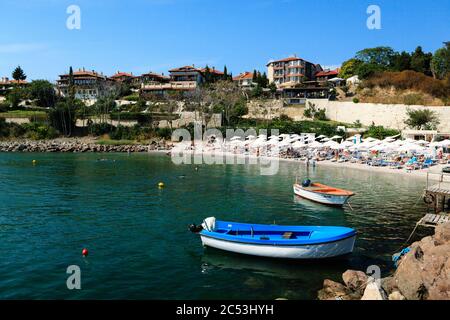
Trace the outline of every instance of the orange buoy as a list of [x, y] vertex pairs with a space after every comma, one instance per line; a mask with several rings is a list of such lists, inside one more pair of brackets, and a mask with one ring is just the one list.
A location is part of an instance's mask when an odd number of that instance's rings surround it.
[[88, 254], [88, 251], [85, 247], [82, 251], [82, 254], [85, 258]]

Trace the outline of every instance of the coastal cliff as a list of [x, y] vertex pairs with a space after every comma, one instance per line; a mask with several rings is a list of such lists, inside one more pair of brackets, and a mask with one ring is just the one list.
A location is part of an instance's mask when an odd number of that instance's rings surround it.
[[348, 270], [342, 276], [344, 284], [327, 279], [324, 281], [323, 288], [318, 293], [318, 299], [323, 300], [438, 300], [450, 300], [450, 222], [436, 227], [435, 234], [424, 238], [412, 244], [409, 252], [402, 257], [396, 270], [391, 276], [381, 279], [380, 285], [362, 271]]

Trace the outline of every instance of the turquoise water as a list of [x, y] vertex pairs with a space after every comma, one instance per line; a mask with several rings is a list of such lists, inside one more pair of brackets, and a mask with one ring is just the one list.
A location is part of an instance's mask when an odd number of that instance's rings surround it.
[[[385, 272], [389, 271], [391, 255], [406, 239], [424, 210], [422, 202], [417, 200], [424, 186], [424, 181], [403, 176], [329, 167], [310, 168], [309, 175], [312, 180], [354, 190], [357, 194], [352, 200], [353, 210], [330, 208], [295, 198], [292, 191], [295, 174], [306, 175], [306, 168], [294, 163], [281, 163], [279, 173], [273, 176], [261, 176], [258, 165], [201, 165], [197, 172], [192, 165], [174, 165], [166, 155], [80, 154], [0, 154], [0, 299], [273, 299], [281, 296], [290, 299], [315, 299], [325, 277], [338, 280], [347, 268], [363, 269], [372, 264], [378, 264]], [[359, 233], [354, 253], [349, 257], [335, 261], [297, 262], [271, 260], [241, 256], [203, 248], [199, 238], [187, 230], [188, 223], [198, 223], [210, 215], [220, 219], [259, 223], [329, 225], [356, 227]], [[68, 290], [66, 286], [66, 268], [70, 265], [80, 265], [82, 290]], [[80, 251], [85, 247], [89, 249], [89, 257], [83, 258]], [[159, 181], [165, 182], [166, 188], [161, 190], [156, 187]], [[115, 161], [96, 161], [100, 157]], [[37, 159], [37, 166], [32, 165], [32, 159]]]

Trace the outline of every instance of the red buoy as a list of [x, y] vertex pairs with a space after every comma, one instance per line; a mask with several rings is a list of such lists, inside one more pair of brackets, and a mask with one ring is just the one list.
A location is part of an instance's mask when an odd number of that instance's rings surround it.
[[85, 247], [82, 251], [82, 254], [85, 258], [88, 254], [88, 251]]

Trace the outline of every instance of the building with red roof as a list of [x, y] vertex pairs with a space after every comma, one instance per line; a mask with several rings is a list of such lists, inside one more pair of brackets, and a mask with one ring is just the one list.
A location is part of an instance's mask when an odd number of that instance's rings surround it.
[[292, 56], [284, 59], [271, 61], [267, 64], [268, 72], [268, 76], [269, 82], [273, 82], [278, 86], [283, 85], [285, 86], [289, 84], [293, 85], [304, 82], [306, 80], [314, 80], [317, 72], [321, 70], [320, 65], [317, 65], [296, 56]]
[[333, 70], [324, 70], [320, 71], [315, 74], [316, 80], [320, 82], [323, 81], [327, 81], [334, 78], [338, 77], [340, 70], [338, 67], [337, 69]]
[[243, 88], [250, 88], [254, 86], [253, 77], [253, 73], [251, 72], [244, 72], [235, 77], [233, 77], [233, 82], [237, 84], [239, 86]]
[[[86, 70], [84, 68], [73, 72], [73, 81], [75, 93], [75, 98], [86, 101], [87, 100], [94, 100], [111, 94], [115, 87], [116, 81], [104, 75], [93, 70], [92, 71]], [[66, 96], [69, 92], [70, 74], [62, 74], [57, 81], [57, 88], [62, 96]]]

